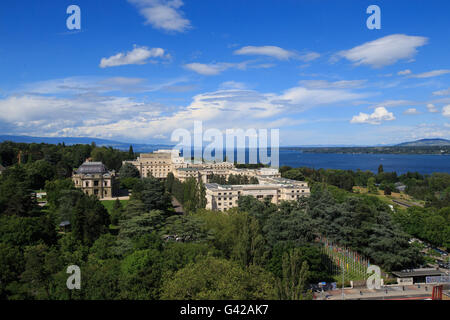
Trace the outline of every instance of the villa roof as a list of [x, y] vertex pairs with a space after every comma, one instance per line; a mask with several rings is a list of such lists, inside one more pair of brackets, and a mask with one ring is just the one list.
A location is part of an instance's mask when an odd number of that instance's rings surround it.
[[84, 162], [78, 169], [76, 172], [78, 174], [103, 174], [108, 173], [108, 171], [102, 162]]

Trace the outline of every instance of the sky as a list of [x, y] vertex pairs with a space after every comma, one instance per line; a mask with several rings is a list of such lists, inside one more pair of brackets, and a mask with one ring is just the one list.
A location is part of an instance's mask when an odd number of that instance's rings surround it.
[[[450, 138], [450, 34], [450, 1], [398, 0], [394, 1], [336, 0], [196, 0], [52, 0], [28, 1], [2, 1], [0, 7], [0, 134], [46, 137], [93, 137], [140, 143], [168, 143], [174, 130], [181, 128], [193, 130], [193, 121], [202, 121], [204, 129], [280, 129], [280, 145], [368, 145], [391, 144], [425, 138]], [[368, 29], [366, 21], [372, 14], [365, 11], [371, 4], [380, 7], [380, 29]], [[68, 29], [67, 21], [74, 13], [66, 11], [71, 4], [80, 7], [80, 29]]]

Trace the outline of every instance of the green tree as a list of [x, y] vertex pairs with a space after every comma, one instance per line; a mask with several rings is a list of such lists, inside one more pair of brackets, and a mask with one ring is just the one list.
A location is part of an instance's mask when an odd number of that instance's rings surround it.
[[134, 160], [135, 158], [134, 149], [133, 151], [133, 147], [134, 146], [130, 145], [128, 153], [128, 157], [130, 160]]
[[278, 285], [280, 300], [298, 300], [311, 299], [311, 295], [306, 293], [306, 282], [309, 276], [309, 268], [307, 262], [302, 260], [302, 255], [299, 249], [295, 248], [283, 255], [282, 271], [283, 275]]
[[128, 178], [139, 178], [140, 176], [139, 170], [133, 165], [129, 163], [124, 163], [126, 164], [123, 164], [119, 171], [119, 176], [121, 179]]
[[243, 269], [233, 262], [224, 259], [209, 257], [204, 259], [190, 264], [176, 272], [171, 278], [165, 280], [162, 286], [161, 293], [161, 299], [180, 300], [231, 300], [274, 299], [277, 293], [274, 291], [275, 283], [274, 278], [259, 268], [257, 272], [251, 272]]
[[124, 209], [121, 202], [117, 197], [116, 200], [114, 202], [113, 207], [111, 213], [111, 223], [114, 225], [118, 225], [119, 222], [122, 218], [123, 220], [124, 213]]
[[158, 299], [161, 283], [161, 267], [162, 263], [161, 258], [161, 254], [158, 250], [151, 249], [136, 251], [127, 256], [122, 260], [120, 268], [121, 273], [120, 284], [121, 298], [126, 299], [141, 300]]
[[377, 194], [378, 192], [377, 187], [375, 185], [375, 178], [371, 177], [370, 179], [369, 177], [367, 184], [368, 192], [372, 194]]

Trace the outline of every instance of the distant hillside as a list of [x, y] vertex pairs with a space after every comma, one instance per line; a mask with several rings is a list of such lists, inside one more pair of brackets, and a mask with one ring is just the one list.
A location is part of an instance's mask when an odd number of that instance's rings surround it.
[[132, 145], [135, 152], [150, 152], [158, 149], [165, 148], [169, 148], [173, 147], [169, 145], [157, 144], [141, 144], [121, 142], [110, 140], [97, 138], [83, 137], [41, 137], [23, 136], [1, 135], [0, 138], [0, 142], [6, 141], [10, 141], [20, 143], [41, 143], [54, 144], [63, 143], [63, 141], [66, 145], [83, 144], [90, 144], [94, 141], [97, 146], [110, 146], [117, 149], [122, 150], [128, 150], [130, 145]]
[[420, 140], [414, 141], [397, 144], [396, 146], [414, 147], [429, 146], [450, 146], [450, 140], [442, 139], [422, 139]]

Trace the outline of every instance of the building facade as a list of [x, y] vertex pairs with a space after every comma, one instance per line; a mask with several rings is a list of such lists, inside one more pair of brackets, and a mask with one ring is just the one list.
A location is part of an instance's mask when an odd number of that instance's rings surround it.
[[226, 211], [238, 205], [239, 196], [252, 196], [259, 200], [263, 201], [267, 200], [274, 204], [278, 205], [282, 201], [295, 201], [303, 197], [310, 197], [310, 191], [307, 182], [291, 180], [277, 177], [273, 178], [262, 178], [258, 178], [259, 184], [239, 185], [221, 185], [213, 183], [208, 183], [205, 185], [206, 191], [206, 198], [207, 202], [206, 209], [213, 210]]
[[140, 155], [136, 160], [132, 161], [125, 161], [122, 163], [129, 163], [133, 165], [137, 168], [140, 173], [140, 177], [148, 177], [152, 176], [156, 178], [165, 179], [170, 172], [174, 172], [177, 168], [188, 167], [185, 163], [183, 158], [179, 156], [179, 154], [170, 150], [159, 150], [152, 153], [145, 153]]
[[[124, 163], [129, 163], [134, 165], [139, 171], [142, 177], [147, 177], [151, 176], [164, 179], [169, 173], [173, 173], [174, 177], [182, 182], [190, 178], [194, 178], [205, 183], [206, 189], [207, 209], [224, 211], [237, 206], [239, 197], [244, 196], [252, 196], [260, 200], [270, 199], [268, 200], [277, 205], [282, 201], [296, 201], [301, 197], [310, 196], [310, 191], [307, 182], [284, 179], [276, 168], [245, 169], [235, 168], [234, 164], [230, 162], [206, 162], [198, 163], [186, 160], [180, 156], [179, 152], [170, 150], [160, 150], [152, 153], [143, 154], [134, 161], [124, 161]], [[214, 176], [222, 176], [227, 179], [232, 175], [237, 176], [239, 175], [257, 179], [258, 184], [234, 185], [221, 185], [214, 183], [209, 183], [209, 177]]]
[[102, 162], [92, 162], [86, 161], [76, 170], [72, 177], [75, 187], [81, 189], [85, 194], [90, 195], [95, 195], [100, 199], [105, 198], [109, 198], [114, 197], [117, 193], [117, 184], [115, 178], [115, 171], [108, 171]]

